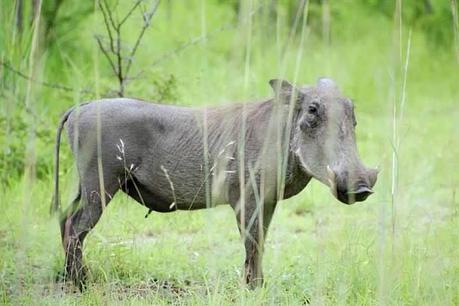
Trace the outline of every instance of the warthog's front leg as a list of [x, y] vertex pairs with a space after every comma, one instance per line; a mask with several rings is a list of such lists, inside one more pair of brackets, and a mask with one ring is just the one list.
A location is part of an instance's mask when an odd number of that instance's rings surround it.
[[264, 243], [269, 225], [275, 208], [275, 204], [259, 203], [258, 205], [254, 200], [243, 204], [239, 204], [235, 209], [239, 229], [244, 243], [246, 254], [244, 275], [246, 283], [252, 289], [261, 286], [263, 283], [262, 259], [264, 248]]

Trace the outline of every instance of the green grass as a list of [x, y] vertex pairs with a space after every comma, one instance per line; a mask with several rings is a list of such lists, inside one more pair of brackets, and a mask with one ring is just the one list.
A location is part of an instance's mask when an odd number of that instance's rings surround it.
[[[457, 195], [459, 184], [459, 93], [459, 65], [451, 50], [432, 48], [427, 36], [417, 29], [413, 30], [403, 121], [397, 121], [397, 171], [396, 194], [392, 203], [392, 116], [393, 102], [400, 106], [408, 27], [402, 27], [402, 59], [398, 57], [398, 46], [394, 45], [392, 20], [354, 5], [336, 5], [332, 8], [341, 12], [332, 22], [332, 44], [327, 46], [313, 30], [306, 32], [305, 44], [299, 49], [299, 36], [295, 38], [282, 61], [278, 55], [289, 31], [283, 18], [277, 36], [274, 26], [268, 36], [262, 18], [255, 14], [248, 58], [244, 27], [232, 26], [152, 67], [153, 60], [191, 38], [229, 23], [235, 24], [235, 14], [228, 6], [215, 1], [173, 3], [171, 10], [160, 9], [136, 59], [135, 70], [145, 69], [144, 78], [128, 85], [128, 95], [149, 99], [158, 98], [157, 84], [172, 73], [177, 81], [173, 90], [175, 103], [193, 106], [210, 105], [249, 100], [271, 95], [267, 80], [280, 76], [293, 80], [298, 69], [297, 83], [313, 83], [320, 76], [327, 75], [335, 78], [345, 94], [353, 98], [356, 104], [358, 147], [365, 163], [382, 169], [373, 195], [366, 202], [350, 206], [339, 204], [322, 184], [314, 181], [299, 195], [278, 205], [268, 236], [264, 260], [265, 288], [249, 292], [242, 284], [243, 249], [232, 210], [227, 205], [204, 211], [152, 214], [145, 220], [147, 210], [120, 193], [108, 207], [101, 220], [85, 241], [85, 259], [90, 271], [89, 289], [78, 294], [53, 282], [63, 265], [63, 255], [57, 221], [47, 215], [52, 192], [51, 172], [54, 131], [60, 114], [68, 107], [90, 97], [42, 87], [32, 82], [30, 102], [34, 117], [23, 108], [28, 82], [5, 70], [1, 71], [0, 108], [4, 118], [0, 142], [2, 149], [14, 148], [13, 154], [3, 154], [2, 170], [12, 176], [0, 187], [0, 303], [7, 304], [206, 304], [375, 305], [459, 305], [459, 209]], [[101, 18], [87, 17], [75, 26], [75, 32], [62, 36], [37, 59], [37, 78], [78, 88], [91, 87], [102, 94], [116, 86], [107, 64], [95, 47], [94, 32], [103, 33]], [[27, 73], [30, 39], [14, 45], [11, 35], [11, 14], [3, 10], [0, 57], [11, 59], [14, 65]], [[61, 178], [64, 188], [62, 199], [69, 202], [73, 194], [75, 177], [68, 149], [63, 149]], [[35, 164], [38, 177], [16, 175], [14, 171]], [[126, 25], [133, 30], [139, 26], [133, 22]], [[301, 62], [296, 61], [300, 49]]]

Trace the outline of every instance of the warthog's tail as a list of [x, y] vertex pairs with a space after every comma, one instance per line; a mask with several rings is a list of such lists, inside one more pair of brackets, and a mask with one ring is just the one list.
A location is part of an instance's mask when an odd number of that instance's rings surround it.
[[54, 163], [54, 191], [50, 211], [51, 214], [55, 213], [56, 211], [60, 209], [59, 183], [59, 157], [61, 137], [62, 132], [64, 125], [73, 109], [72, 107], [63, 115], [60, 121], [59, 125], [57, 129], [56, 140], [54, 151], [55, 156]]

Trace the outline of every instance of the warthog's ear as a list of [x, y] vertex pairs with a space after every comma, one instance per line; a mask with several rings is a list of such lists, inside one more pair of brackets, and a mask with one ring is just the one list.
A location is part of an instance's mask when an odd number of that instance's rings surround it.
[[323, 78], [319, 78], [317, 82], [317, 86], [319, 89], [331, 91], [338, 93], [339, 93], [339, 89], [335, 81], [330, 78], [322, 77]]
[[289, 82], [285, 80], [275, 79], [273, 79], [269, 81], [269, 83], [273, 89], [274, 92], [276, 97], [284, 97], [289, 96], [293, 93], [294, 89], [294, 86]]

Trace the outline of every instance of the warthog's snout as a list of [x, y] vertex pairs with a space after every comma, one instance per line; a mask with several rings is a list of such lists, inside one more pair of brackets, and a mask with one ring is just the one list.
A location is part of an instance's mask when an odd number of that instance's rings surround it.
[[329, 167], [327, 167], [329, 175], [329, 182], [332, 192], [339, 201], [346, 204], [351, 204], [358, 202], [365, 201], [373, 192], [372, 188], [375, 184], [377, 179], [378, 169], [366, 169], [360, 173], [364, 173], [363, 174], [356, 176], [353, 180], [347, 171], [341, 173], [333, 170]]

